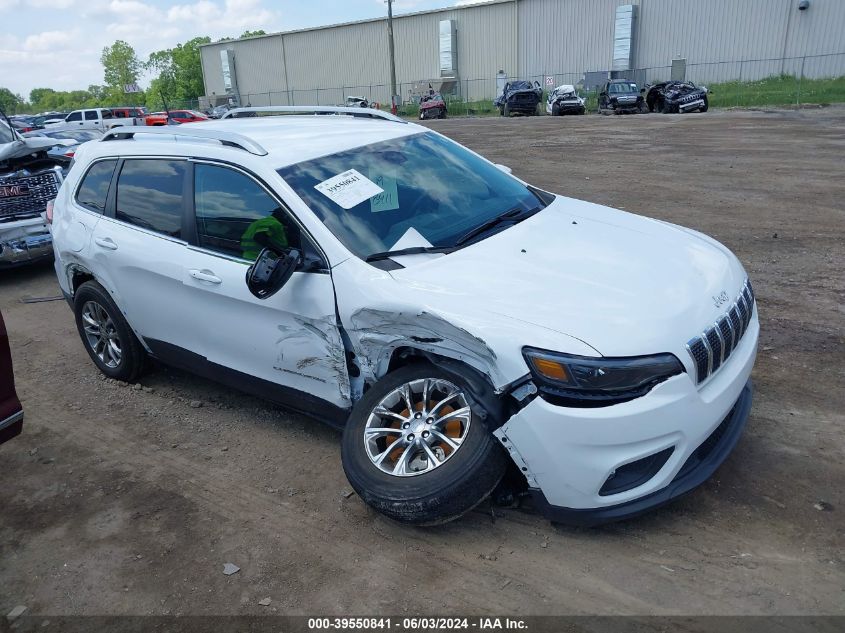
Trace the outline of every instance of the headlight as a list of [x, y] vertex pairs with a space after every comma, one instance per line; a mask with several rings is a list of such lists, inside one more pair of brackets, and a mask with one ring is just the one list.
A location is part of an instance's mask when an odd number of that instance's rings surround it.
[[547, 400], [565, 406], [606, 406], [630, 400], [644, 395], [660, 382], [685, 371], [681, 362], [673, 354], [619, 358], [587, 357], [562, 354], [526, 347], [523, 354], [542, 395]]

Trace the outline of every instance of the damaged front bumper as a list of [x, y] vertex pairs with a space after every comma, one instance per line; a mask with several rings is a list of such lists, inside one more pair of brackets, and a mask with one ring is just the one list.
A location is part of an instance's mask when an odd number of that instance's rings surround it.
[[662, 505], [692, 490], [708, 479], [732, 451], [743, 431], [751, 406], [752, 393], [750, 376], [756, 354], [759, 325], [755, 314], [747, 332], [728, 362], [699, 390], [686, 374], [675, 376], [658, 385], [646, 396], [610, 407], [584, 409], [556, 406], [536, 397], [494, 433], [526, 477], [536, 506], [549, 520], [569, 524], [590, 526], [630, 518]]
[[0, 268], [11, 267], [28, 264], [50, 259], [53, 255], [52, 237], [46, 224], [41, 217], [0, 223]]

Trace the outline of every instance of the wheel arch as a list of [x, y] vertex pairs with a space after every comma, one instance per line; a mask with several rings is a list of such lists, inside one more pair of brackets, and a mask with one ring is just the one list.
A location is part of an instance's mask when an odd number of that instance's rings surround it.
[[372, 384], [390, 373], [403, 367], [427, 363], [461, 379], [467, 385], [470, 398], [491, 431], [501, 426], [509, 416], [505, 394], [495, 386], [489, 371], [467, 357], [447, 349], [442, 349], [435, 351], [405, 343], [383, 351], [383, 356], [372, 376]]

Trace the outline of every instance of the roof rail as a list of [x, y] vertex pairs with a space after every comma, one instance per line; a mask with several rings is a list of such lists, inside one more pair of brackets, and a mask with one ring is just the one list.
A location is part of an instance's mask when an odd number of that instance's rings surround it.
[[224, 114], [220, 119], [233, 118], [241, 118], [245, 115], [261, 113], [294, 114], [327, 114], [346, 115], [364, 118], [377, 118], [394, 122], [407, 123], [407, 121], [390, 113], [376, 109], [370, 108], [335, 106], [258, 106], [256, 107], [242, 107], [231, 109]]
[[123, 140], [132, 138], [137, 134], [147, 134], [196, 138], [218, 141], [220, 144], [244, 150], [252, 154], [263, 156], [268, 154], [267, 150], [259, 144], [246, 136], [229, 131], [196, 127], [192, 125], [142, 126], [118, 126], [111, 129], [104, 134], [100, 141]]

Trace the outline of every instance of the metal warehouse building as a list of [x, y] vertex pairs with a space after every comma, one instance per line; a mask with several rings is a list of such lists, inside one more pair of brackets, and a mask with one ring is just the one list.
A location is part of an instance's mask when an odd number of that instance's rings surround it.
[[[496, 95], [506, 77], [535, 80], [542, 84], [583, 83], [588, 87], [609, 76], [629, 77], [640, 82], [684, 77], [698, 82], [743, 81], [784, 74], [816, 78], [845, 75], [845, 0], [492, 0], [479, 4], [403, 15], [393, 18], [397, 91], [406, 102], [431, 86], [466, 100], [487, 99]], [[206, 97], [212, 104], [234, 99], [245, 105], [289, 105], [340, 104], [352, 94], [383, 103], [390, 101], [387, 19], [382, 18], [215, 43], [201, 47]]]

